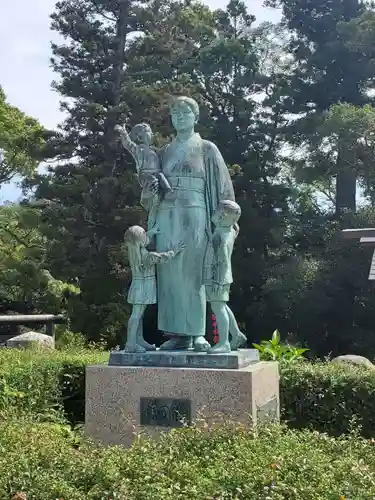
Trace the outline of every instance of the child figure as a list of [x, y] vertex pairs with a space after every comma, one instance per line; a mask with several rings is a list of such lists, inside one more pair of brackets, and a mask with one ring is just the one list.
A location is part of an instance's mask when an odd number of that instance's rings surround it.
[[174, 249], [164, 253], [150, 252], [146, 249], [150, 238], [159, 231], [157, 226], [147, 233], [141, 226], [132, 226], [125, 232], [124, 241], [128, 250], [128, 254], [132, 275], [132, 282], [128, 294], [128, 303], [133, 305], [131, 316], [128, 323], [128, 331], [127, 340], [125, 348], [125, 352], [144, 352], [147, 350], [155, 350], [155, 346], [151, 345], [144, 340], [143, 335], [143, 318], [147, 305], [156, 303], [156, 264], [161, 264], [175, 257], [184, 250], [185, 246], [182, 242]]
[[[233, 282], [231, 264], [231, 258], [235, 241], [239, 231], [237, 223], [241, 214], [241, 210], [238, 204], [229, 200], [221, 201], [212, 219], [215, 229], [208, 247], [205, 261], [204, 280], [207, 299], [216, 318], [219, 336], [219, 340], [217, 344], [210, 348], [209, 353], [228, 353], [239, 348], [241, 346], [246, 343], [246, 337], [239, 329], [234, 315], [228, 305], [230, 286]], [[229, 332], [232, 337], [231, 344], [229, 341]]]
[[[125, 126], [116, 125], [115, 130], [120, 133], [121, 141], [123, 146], [133, 157], [135, 161], [139, 184], [143, 188], [147, 183], [158, 182], [164, 191], [169, 191], [171, 188], [167, 180], [161, 171], [161, 167], [159, 158], [157, 152], [151, 147], [153, 136], [151, 128], [147, 123], [141, 123], [134, 126], [129, 136]], [[155, 195], [149, 205], [149, 210], [148, 229], [153, 228], [156, 221], [156, 211], [158, 203], [157, 197]]]

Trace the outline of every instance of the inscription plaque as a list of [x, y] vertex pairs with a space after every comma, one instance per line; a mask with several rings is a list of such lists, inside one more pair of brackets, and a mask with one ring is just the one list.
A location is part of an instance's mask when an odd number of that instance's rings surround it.
[[191, 424], [191, 401], [187, 399], [150, 398], [140, 398], [140, 424], [147, 426], [156, 426], [176, 428]]

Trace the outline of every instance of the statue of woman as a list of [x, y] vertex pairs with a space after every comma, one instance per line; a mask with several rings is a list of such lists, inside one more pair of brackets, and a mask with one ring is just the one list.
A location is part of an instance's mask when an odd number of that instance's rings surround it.
[[194, 129], [199, 117], [199, 105], [190, 97], [177, 97], [171, 105], [171, 117], [176, 136], [174, 140], [160, 151], [161, 169], [172, 189], [168, 192], [161, 192], [157, 182], [152, 181], [144, 187], [141, 201], [147, 210], [153, 196], [157, 196], [160, 200], [156, 217], [159, 230], [156, 241], [157, 252], [166, 252], [175, 247], [180, 241], [184, 241], [186, 250], [157, 269], [158, 290], [158, 328], [171, 338], [160, 347], [164, 350], [186, 349], [193, 346], [198, 351], [207, 351], [210, 347], [205, 338], [206, 312], [206, 298], [203, 283], [203, 264], [208, 241], [212, 233], [211, 219], [221, 200], [235, 200], [233, 187], [228, 169], [219, 150], [213, 143], [202, 139]]

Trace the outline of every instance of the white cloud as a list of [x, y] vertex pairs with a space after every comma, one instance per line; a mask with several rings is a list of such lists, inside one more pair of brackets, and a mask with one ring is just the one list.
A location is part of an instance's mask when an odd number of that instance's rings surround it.
[[50, 22], [49, 15], [54, 10], [55, 0], [13, 0], [0, 2], [0, 84], [4, 89], [10, 102], [25, 112], [37, 118], [47, 127], [55, 127], [60, 120], [59, 103], [59, 98], [50, 88], [50, 83], [53, 78], [53, 73], [50, 67], [50, 43], [51, 39], [58, 40], [58, 36], [50, 31]]

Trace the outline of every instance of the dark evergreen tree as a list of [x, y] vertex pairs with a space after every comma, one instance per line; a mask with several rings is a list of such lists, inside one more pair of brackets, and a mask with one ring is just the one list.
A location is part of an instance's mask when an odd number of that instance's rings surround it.
[[122, 265], [122, 253], [121, 244], [124, 232], [129, 225], [140, 221], [144, 215], [138, 204], [139, 191], [134, 178], [132, 161], [119, 145], [114, 130], [114, 124], [128, 121], [131, 108], [128, 103], [132, 101], [131, 82], [126, 69], [126, 52], [130, 35], [141, 28], [141, 5], [125, 1], [64, 0], [56, 4], [56, 9], [52, 16], [52, 27], [66, 39], [62, 45], [53, 44], [52, 66], [59, 76], [53, 87], [62, 95], [62, 109], [68, 114], [52, 144], [60, 163], [48, 175], [39, 179], [36, 196], [48, 201], [43, 211], [47, 229], [46, 233], [52, 242], [50, 253], [53, 275], [65, 279], [76, 278], [81, 286], [81, 302], [73, 317], [73, 329], [86, 332], [90, 339], [98, 340], [99, 336], [113, 336], [124, 327], [126, 316], [126, 304], [123, 297], [126, 273]]
[[[279, 30], [267, 25], [257, 29], [253, 28], [254, 17], [249, 14], [243, 2], [232, 0], [225, 10], [210, 11], [199, 4], [180, 5], [171, 3], [159, 18], [153, 20], [153, 27], [147, 36], [134, 42], [132, 49], [134, 56], [129, 59], [129, 69], [138, 79], [139, 84], [148, 96], [156, 95], [155, 105], [161, 93], [167, 97], [174, 93], [189, 93], [201, 104], [201, 116], [198, 130], [206, 138], [217, 144], [232, 171], [238, 200], [242, 207], [241, 230], [234, 257], [235, 269], [235, 284], [233, 288], [232, 303], [237, 316], [247, 332], [271, 330], [273, 326], [268, 320], [267, 305], [262, 294], [262, 287], [272, 267], [279, 258], [289, 207], [287, 202], [288, 190], [279, 177], [282, 132], [286, 122], [281, 110], [282, 87], [286, 85], [287, 65], [273, 57], [273, 51], [280, 55], [283, 42]], [[161, 130], [167, 122], [167, 108], [159, 121]]]
[[[278, 257], [288, 210], [286, 189], [278, 179], [281, 136], [284, 120], [281, 111], [281, 86], [285, 84], [283, 70], [263, 70], [270, 37], [270, 27], [255, 30], [252, 26], [253, 19], [241, 1], [231, 1], [226, 10], [212, 11], [199, 3], [158, 1], [145, 5], [120, 1], [65, 0], [57, 3], [52, 26], [67, 40], [62, 46], [53, 45], [53, 65], [60, 77], [54, 85], [63, 97], [62, 106], [68, 115], [52, 145], [61, 162], [49, 175], [39, 180], [37, 196], [49, 201], [44, 210], [48, 236], [53, 242], [50, 252], [53, 274], [62, 279], [77, 278], [82, 292], [81, 308], [75, 311], [73, 327], [86, 332], [90, 338], [115, 335], [126, 322], [126, 303], [123, 296], [126, 283], [126, 268], [122, 265], [121, 244], [124, 230], [131, 224], [141, 221], [144, 214], [139, 205], [139, 190], [134, 180], [132, 160], [120, 148], [113, 131], [114, 123], [149, 121], [157, 133], [158, 143], [168, 139], [172, 134], [167, 103], [172, 94], [191, 94], [201, 105], [200, 132], [219, 146], [234, 175], [238, 199], [244, 209], [236, 258], [236, 285], [233, 295], [236, 312], [249, 331], [253, 329], [253, 318], [267, 316], [261, 290], [274, 260]], [[261, 105], [254, 95], [267, 93], [266, 100]], [[141, 31], [142, 37], [131, 36]], [[261, 328], [262, 320], [255, 324]]]
[[[295, 69], [285, 101], [285, 109], [290, 113], [295, 113], [297, 117], [289, 131], [289, 140], [296, 145], [310, 145], [313, 153], [316, 149], [316, 144], [321, 138], [315, 136], [316, 127], [324, 120], [324, 115], [334, 104], [345, 103], [361, 106], [368, 102], [366, 91], [369, 78], [374, 75], [374, 68], [370, 65], [366, 54], [353, 51], [348, 42], [345, 25], [361, 17], [368, 7], [359, 0], [310, 1], [306, 0], [270, 0], [267, 4], [282, 7], [284, 22], [290, 33], [289, 51], [295, 61]], [[306, 167], [299, 171], [299, 179], [311, 181], [322, 181], [326, 184], [334, 179], [335, 209], [337, 216], [346, 210], [355, 211], [356, 205], [357, 171], [352, 161], [348, 161], [348, 152], [344, 150], [336, 151], [334, 160], [323, 155], [309, 157], [308, 151], [304, 151], [303, 160], [296, 163], [295, 167]]]

